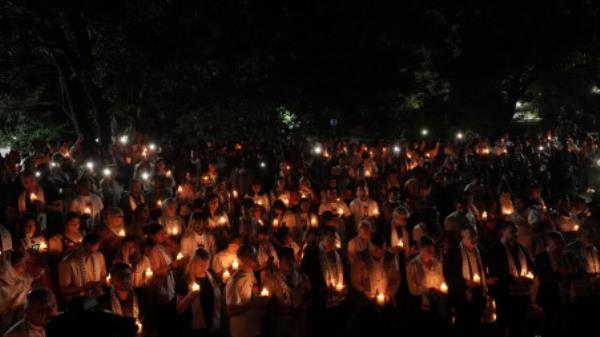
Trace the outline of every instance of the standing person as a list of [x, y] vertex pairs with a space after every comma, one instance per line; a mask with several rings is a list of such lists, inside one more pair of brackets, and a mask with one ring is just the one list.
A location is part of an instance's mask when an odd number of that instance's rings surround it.
[[49, 253], [60, 255], [68, 254], [74, 250], [81, 244], [82, 236], [80, 230], [80, 216], [76, 213], [71, 212], [67, 214], [64, 226], [62, 233], [57, 234], [51, 237], [48, 244]]
[[239, 235], [235, 235], [230, 238], [229, 244], [226, 249], [223, 250], [216, 254], [212, 261], [212, 270], [219, 279], [220, 279], [225, 271], [227, 271], [232, 274], [239, 269], [239, 259], [237, 255], [237, 252], [241, 245], [242, 240]]
[[197, 211], [192, 213], [192, 214], [188, 222], [188, 226], [181, 240], [181, 252], [184, 257], [191, 257], [198, 248], [203, 248], [209, 253], [210, 259], [214, 258], [216, 251], [216, 245], [214, 235], [207, 231], [208, 225], [208, 214]]
[[86, 176], [79, 178], [76, 184], [77, 196], [73, 198], [69, 206], [69, 211], [79, 214], [81, 216], [87, 216], [91, 218], [91, 223], [89, 228], [85, 229], [89, 231], [94, 229], [98, 218], [104, 208], [103, 200], [97, 195], [92, 193], [92, 181]]
[[254, 275], [254, 271], [257, 266], [257, 254], [255, 249], [250, 245], [245, 244], [240, 247], [237, 253], [240, 263], [239, 269], [228, 281], [225, 289], [226, 301], [226, 311], [229, 317], [229, 331], [232, 337], [258, 337], [261, 333], [261, 319], [264, 314], [264, 310], [269, 298], [263, 296], [259, 296], [259, 291], [258, 282]]
[[434, 241], [428, 237], [422, 237], [420, 243], [420, 250], [418, 255], [407, 264], [407, 276], [408, 288], [411, 295], [415, 297], [417, 306], [415, 309], [417, 322], [415, 323], [425, 328], [424, 334], [437, 336], [444, 332], [444, 319], [446, 319], [446, 305], [445, 300], [448, 292], [448, 288], [444, 278], [442, 264], [436, 257], [436, 249]]
[[99, 227], [98, 231], [100, 238], [100, 249], [109, 263], [111, 263], [115, 255], [116, 255], [121, 244], [122, 239], [126, 236], [126, 230], [124, 220], [124, 213], [120, 208], [116, 207], [105, 208], [104, 215], [104, 225]]
[[277, 337], [307, 337], [307, 310], [310, 303], [310, 281], [307, 275], [298, 271], [296, 267], [294, 251], [289, 248], [283, 248], [280, 254], [280, 270], [270, 270], [264, 274], [263, 285], [273, 294], [273, 304], [269, 310], [270, 336]]
[[535, 269], [532, 261], [524, 248], [517, 243], [516, 236], [517, 230], [515, 225], [511, 222], [507, 222], [502, 225], [500, 229], [501, 239], [490, 248], [487, 259], [489, 263], [490, 275], [499, 279], [495, 285], [490, 287], [490, 292], [496, 300], [498, 311], [498, 325], [502, 329], [504, 334], [510, 336], [522, 336], [527, 310], [530, 306], [531, 301], [530, 294], [530, 289], [534, 277], [533, 273]]
[[354, 261], [359, 253], [371, 248], [371, 240], [372, 230], [371, 223], [366, 220], [360, 221], [358, 235], [352, 239], [348, 243], [347, 252], [350, 265]]
[[565, 251], [565, 242], [562, 234], [554, 231], [547, 234], [547, 250], [535, 256], [537, 281], [539, 284], [535, 298], [538, 304], [543, 308], [544, 314], [544, 335], [551, 336], [561, 336], [567, 333], [569, 312], [566, 310], [570, 302], [571, 286], [571, 279], [574, 275], [576, 271], [575, 264], [571, 255]]
[[351, 202], [349, 207], [351, 212], [354, 217], [354, 221], [355, 225], [359, 224], [363, 220], [370, 217], [377, 217], [379, 214], [379, 207], [376, 201], [369, 197], [369, 188], [366, 183], [363, 181], [357, 185], [356, 192], [356, 198]]
[[30, 292], [27, 296], [25, 307], [25, 318], [18, 322], [3, 335], [5, 337], [45, 337], [46, 333], [45, 329], [51, 318], [57, 314], [57, 305], [56, 300], [53, 294], [50, 290], [43, 288], [39, 288]]
[[193, 254], [185, 270], [183, 277], [178, 281], [177, 286], [176, 310], [181, 317], [182, 336], [187, 337], [213, 336], [217, 334], [220, 330], [222, 296], [220, 288], [210, 271], [208, 270], [210, 258], [208, 251], [202, 248], [198, 248]]
[[146, 226], [146, 233], [149, 239], [149, 245], [146, 249], [146, 255], [150, 259], [151, 270], [153, 271], [152, 288], [154, 290], [155, 304], [155, 312], [152, 314], [157, 314], [158, 321], [153, 321], [152, 324], [156, 324], [156, 327], [147, 324], [148, 331], [157, 328], [159, 335], [165, 337], [170, 335], [170, 330], [174, 323], [175, 319], [174, 315], [175, 297], [175, 282], [173, 269], [177, 268], [178, 265], [165, 245], [166, 243], [166, 233], [161, 225], [156, 223]]
[[371, 238], [369, 248], [358, 253], [351, 264], [351, 283], [354, 294], [353, 299], [349, 300], [351, 309], [350, 325], [359, 328], [351, 330], [360, 335], [366, 334], [370, 331], [376, 334], [384, 333], [379, 328], [391, 329], [394, 321], [390, 319], [390, 314], [395, 304], [396, 294], [400, 286], [400, 271], [396, 254], [385, 250], [385, 238], [381, 235], [376, 235]]
[[485, 305], [485, 290], [488, 284], [494, 283], [495, 279], [490, 279], [486, 277], [486, 271], [478, 243], [478, 238], [476, 233], [474, 227], [468, 226], [462, 228], [460, 232], [461, 240], [458, 246], [447, 253], [443, 266], [445, 279], [447, 280], [449, 289], [449, 299], [456, 311], [456, 328], [458, 333], [464, 336], [478, 336], [480, 333], [481, 318]]
[[133, 179], [129, 183], [128, 191], [123, 195], [119, 203], [119, 207], [124, 211], [125, 219], [126, 223], [131, 223], [132, 217], [139, 205], [146, 203], [143, 193], [142, 185], [140, 181]]
[[347, 265], [336, 248], [336, 232], [332, 227], [326, 227], [320, 243], [317, 249], [306, 249], [304, 257], [302, 261], [302, 271], [307, 274], [311, 282], [312, 298], [313, 302], [310, 314], [310, 326], [320, 330], [311, 331], [311, 335], [336, 336], [343, 336], [345, 332], [344, 316], [345, 312], [345, 302], [348, 291], [346, 271], [348, 270]]
[[137, 296], [133, 288], [132, 279], [132, 269], [128, 264], [120, 262], [112, 265], [110, 269], [110, 288], [106, 295], [102, 296], [99, 300], [100, 305], [108, 311], [116, 315], [134, 319], [138, 327], [138, 334], [141, 334], [143, 330], [143, 317]]
[[81, 247], [77, 249], [63, 259], [59, 264], [59, 285], [62, 296], [68, 301], [78, 296], [98, 296], [102, 294], [107, 274], [105, 260], [103, 254], [99, 252], [100, 244], [100, 237], [95, 233], [88, 233], [83, 238]]

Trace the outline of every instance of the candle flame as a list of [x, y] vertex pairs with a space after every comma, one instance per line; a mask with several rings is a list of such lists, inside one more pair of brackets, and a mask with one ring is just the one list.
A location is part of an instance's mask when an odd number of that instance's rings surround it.
[[263, 287], [260, 293], [260, 296], [265, 297], [269, 297], [270, 295], [270, 294], [269, 290], [265, 287]]
[[146, 269], [144, 273], [145, 278], [147, 279], [151, 279], [153, 276], [153, 272], [151, 268], [149, 267], [147, 268]]
[[229, 271], [227, 270], [226, 269], [223, 273], [222, 277], [222, 281], [225, 282], [227, 282], [230, 277], [231, 276]]
[[238, 270], [239, 266], [239, 264], [238, 260], [233, 260], [232, 264], [231, 266], [233, 270]]
[[440, 286], [440, 291], [443, 293], [448, 293], [448, 287], [446, 283], [444, 281]]
[[198, 283], [194, 282], [191, 286], [191, 291], [193, 292], [200, 291], [200, 285]]
[[179, 252], [176, 257], [176, 260], [180, 260], [184, 258], [184, 254], [183, 256], [182, 252]]

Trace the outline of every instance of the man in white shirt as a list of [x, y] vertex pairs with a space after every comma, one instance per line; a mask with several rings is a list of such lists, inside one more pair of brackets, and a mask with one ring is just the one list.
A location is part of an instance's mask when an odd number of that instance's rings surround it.
[[25, 314], [25, 318], [14, 325], [2, 336], [7, 337], [46, 337], [45, 328], [52, 317], [57, 314], [57, 305], [55, 297], [50, 290], [43, 288], [39, 288], [31, 291], [27, 296]]
[[369, 192], [367, 184], [358, 184], [356, 192], [357, 198], [353, 200], [350, 204], [350, 209], [352, 214], [355, 218], [355, 223], [358, 224], [362, 220], [369, 217], [377, 217], [379, 214], [379, 207], [376, 201], [370, 198], [369, 197]]
[[59, 282], [60, 290], [64, 297], [69, 300], [77, 296], [99, 296], [103, 292], [102, 287], [105, 283], [107, 274], [105, 260], [103, 254], [99, 251], [100, 243], [98, 234], [94, 233], [89, 233], [83, 238], [81, 247], [65, 257], [59, 264]]
[[360, 222], [358, 235], [349, 241], [347, 249], [348, 254], [348, 258], [351, 266], [356, 258], [357, 254], [370, 248], [371, 248], [371, 237], [372, 231], [370, 221], [364, 220]]
[[188, 228], [181, 240], [181, 252], [184, 257], [191, 257], [198, 248], [203, 248], [209, 252], [211, 259], [216, 255], [216, 246], [213, 234], [206, 231], [208, 223], [208, 216], [200, 212], [194, 212], [191, 216], [188, 224]]
[[212, 262], [212, 269], [215, 274], [218, 278], [222, 277], [224, 271], [228, 270], [230, 274], [232, 274], [239, 269], [239, 259], [237, 255], [237, 252], [240, 247], [241, 243], [241, 239], [239, 235], [235, 235], [230, 238], [229, 243], [226, 249], [223, 250], [216, 254]]
[[264, 310], [269, 298], [268, 296], [260, 296], [259, 291], [258, 282], [254, 275], [254, 270], [257, 265], [257, 254], [255, 249], [250, 245], [242, 245], [237, 254], [240, 260], [240, 265], [239, 269], [231, 278], [227, 283], [225, 292], [226, 296], [226, 309], [229, 316], [230, 331], [231, 337], [258, 337], [261, 333], [261, 319], [264, 314]]

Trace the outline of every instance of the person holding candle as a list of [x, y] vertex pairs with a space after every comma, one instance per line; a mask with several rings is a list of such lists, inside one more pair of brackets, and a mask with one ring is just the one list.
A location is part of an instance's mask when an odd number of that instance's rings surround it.
[[490, 287], [490, 292], [497, 302], [498, 324], [505, 334], [512, 336], [521, 336], [523, 332], [524, 320], [531, 302], [530, 291], [533, 281], [535, 268], [531, 259], [524, 248], [517, 243], [516, 237], [517, 229], [513, 222], [504, 222], [500, 227], [500, 240], [493, 245], [486, 254], [489, 268], [489, 276], [498, 278], [498, 282]]
[[288, 226], [291, 227], [293, 236], [295, 241], [300, 242], [303, 240], [303, 237], [309, 228], [314, 228], [318, 227], [318, 219], [317, 215], [311, 212], [310, 208], [311, 204], [309, 198], [300, 198], [298, 206], [298, 211], [294, 213], [293, 224], [289, 224]]
[[[385, 238], [381, 235], [372, 235], [371, 242], [369, 248], [357, 253], [356, 257], [351, 264], [351, 285], [356, 295], [351, 301], [351, 316], [350, 321], [357, 323], [358, 330], [366, 332], [374, 327], [389, 326], [388, 322], [390, 310], [395, 304], [395, 298], [400, 286], [401, 278], [397, 255], [389, 251], [385, 251]], [[374, 307], [382, 308], [384, 309], [381, 315], [371, 315], [374, 311]]]
[[257, 254], [258, 270], [264, 270], [268, 268], [278, 268], [279, 264], [279, 260], [277, 252], [271, 242], [270, 237], [269, 229], [265, 226], [259, 228], [258, 233], [258, 252]]
[[206, 230], [209, 222], [208, 215], [199, 211], [195, 211], [190, 217], [187, 228], [181, 240], [180, 251], [184, 257], [191, 257], [198, 248], [202, 248], [209, 252], [210, 259], [214, 258], [216, 251], [216, 245], [214, 235]]
[[444, 231], [445, 244], [448, 249], [456, 248], [461, 238], [461, 229], [468, 226], [474, 228], [476, 231], [476, 219], [469, 210], [468, 205], [468, 199], [467, 194], [463, 193], [455, 199], [455, 211], [446, 217], [443, 227]]
[[344, 332], [343, 320], [345, 308], [345, 302], [348, 288], [345, 274], [348, 269], [345, 261], [336, 248], [336, 233], [334, 229], [330, 227], [323, 228], [323, 232], [321, 240], [316, 249], [306, 249], [301, 265], [301, 270], [308, 275], [311, 283], [312, 297], [313, 304], [309, 316], [310, 326], [319, 330], [311, 331], [312, 336], [316, 334], [326, 336], [342, 336]]
[[229, 318], [229, 332], [232, 337], [258, 337], [261, 333], [261, 320], [264, 313], [264, 309], [270, 298], [269, 296], [259, 296], [259, 292], [258, 283], [254, 274], [254, 270], [257, 266], [257, 258], [256, 251], [252, 245], [244, 244], [238, 250], [237, 254], [239, 258], [239, 268], [237, 272], [233, 274], [227, 283], [225, 289], [225, 294], [226, 312]]
[[376, 201], [369, 197], [369, 188], [365, 181], [361, 181], [357, 184], [356, 191], [356, 198], [350, 204], [350, 210], [353, 216], [354, 216], [355, 224], [359, 224], [363, 219], [371, 217], [377, 217], [379, 214], [379, 207]]
[[90, 178], [86, 176], [83, 176], [77, 181], [76, 186], [77, 196], [73, 198], [69, 206], [69, 211], [77, 213], [81, 216], [89, 216], [91, 219], [91, 225], [87, 230], [93, 230], [96, 224], [96, 220], [104, 208], [104, 206], [102, 198], [92, 192], [92, 182]]
[[82, 235], [80, 231], [80, 217], [77, 213], [71, 212], [66, 215], [65, 222], [62, 233], [54, 235], [49, 239], [48, 248], [49, 253], [60, 255], [68, 254], [77, 248], [80, 244], [82, 239]]
[[307, 310], [310, 303], [310, 283], [308, 276], [298, 271], [296, 267], [295, 256], [294, 251], [289, 248], [282, 248], [280, 255], [280, 270], [273, 269], [268, 271], [261, 276], [263, 285], [268, 289], [273, 297], [272, 305], [269, 311], [269, 318], [270, 336], [277, 337], [305, 337], [307, 334]]
[[41, 230], [37, 217], [33, 214], [24, 214], [21, 218], [19, 222], [17, 234], [14, 238], [17, 242], [15, 246], [21, 249], [43, 253], [47, 252], [47, 248], [46, 241]]
[[113, 258], [116, 254], [120, 246], [122, 238], [126, 236], [127, 232], [124, 221], [124, 213], [119, 207], [109, 207], [104, 210], [104, 225], [98, 228], [98, 232], [100, 236], [100, 249], [107, 261], [111, 262]]
[[[185, 270], [183, 277], [178, 281], [177, 286], [176, 309], [181, 319], [182, 333], [183, 337], [210, 336], [215, 335], [220, 329], [222, 296], [220, 287], [214, 277], [208, 269], [210, 258], [208, 251], [202, 248], [198, 248], [193, 254]], [[198, 284], [200, 290], [195, 290], [190, 287], [190, 284]]]
[[23, 308], [27, 292], [30, 291], [35, 276], [28, 272], [27, 267], [29, 256], [24, 250], [17, 250], [10, 255], [10, 258], [4, 258], [0, 259], [0, 332], [4, 331], [15, 322], [22, 318]]
[[155, 291], [155, 314], [162, 319], [157, 322], [152, 322], [157, 324], [148, 329], [157, 328], [159, 334], [165, 336], [169, 334], [171, 328], [175, 318], [174, 313], [175, 301], [175, 282], [173, 269], [178, 268], [179, 262], [174, 260], [170, 252], [165, 245], [167, 241], [167, 236], [162, 225], [156, 223], [146, 226], [145, 231], [149, 241], [145, 254], [150, 259], [150, 266], [153, 273], [152, 289]]
[[118, 263], [122, 263], [126, 264], [130, 267], [132, 275], [132, 281], [131, 279], [132, 286], [136, 289], [140, 289], [148, 287], [151, 283], [152, 279], [148, 279], [146, 275], [146, 271], [151, 269], [150, 261], [148, 257], [142, 254], [140, 247], [139, 238], [132, 236], [126, 236], [122, 241], [119, 249], [112, 262], [113, 264]]
[[424, 327], [427, 335], [437, 335], [443, 332], [444, 320], [447, 314], [445, 297], [447, 296], [449, 290], [444, 277], [442, 264], [436, 257], [436, 250], [435, 243], [428, 235], [421, 238], [419, 245], [419, 254], [407, 264], [407, 280], [410, 293], [416, 301], [417, 307], [415, 311], [418, 325]]
[[139, 302], [133, 287], [133, 272], [129, 264], [119, 262], [112, 265], [110, 269], [110, 286], [108, 292], [98, 299], [99, 305], [107, 311], [119, 316], [128, 317], [134, 319], [138, 327], [142, 326], [142, 330], [137, 333], [138, 337], [144, 335], [143, 326], [144, 316], [142, 311], [142, 307]]
[[270, 209], [270, 203], [269, 199], [268, 194], [262, 191], [262, 185], [260, 181], [256, 180], [252, 182], [252, 183], [250, 192], [243, 197], [245, 198], [249, 198], [253, 200], [255, 204], [260, 206], [264, 208], [267, 213]]
[[227, 248], [217, 253], [214, 257], [212, 261], [212, 269], [215, 274], [220, 278], [223, 274], [224, 271], [229, 270], [230, 274], [232, 274], [239, 269], [239, 257], [237, 256], [237, 252], [241, 245], [242, 240], [239, 235], [233, 235], [230, 239]]
[[230, 235], [231, 227], [227, 214], [222, 210], [218, 195], [213, 193], [206, 196], [204, 211], [208, 216], [208, 227], [215, 238], [217, 246], [222, 248], [226, 245], [228, 236]]
[[447, 281], [449, 289], [449, 300], [451, 305], [454, 306], [456, 314], [456, 321], [455, 325], [458, 333], [465, 336], [479, 336], [480, 323], [485, 304], [484, 291], [489, 283], [494, 283], [495, 279], [486, 277], [486, 271], [478, 244], [478, 238], [474, 227], [470, 226], [466, 226], [460, 230], [461, 240], [459, 246], [447, 252], [443, 264], [444, 276]]
[[88, 233], [83, 237], [81, 246], [63, 259], [58, 266], [58, 283], [62, 296], [68, 301], [78, 296], [97, 296], [103, 294], [103, 286], [107, 276], [105, 260], [103, 254], [99, 251], [100, 245], [100, 237], [95, 233]]
[[183, 233], [184, 225], [184, 219], [177, 214], [177, 203], [176, 199], [172, 198], [164, 199], [164, 203], [162, 209], [162, 215], [158, 219], [158, 223], [162, 225], [166, 233], [171, 237], [176, 239], [180, 238]]
[[[45, 219], [54, 224], [61, 213], [62, 215], [64, 208], [62, 198], [56, 190], [50, 187], [43, 188], [38, 181], [34, 172], [32, 171], [24, 171], [21, 176], [21, 182], [23, 190], [19, 195], [17, 199], [17, 209], [19, 214], [31, 213], [35, 214], [40, 218], [44, 218], [48, 215], [52, 219]], [[41, 223], [41, 227], [45, 229], [46, 223]], [[56, 229], [50, 228], [51, 231]]]
[[294, 223], [293, 214], [287, 211], [287, 207], [284, 202], [280, 200], [276, 200], [273, 204], [272, 208], [271, 221], [271, 226], [274, 228], [281, 227], [285, 227], [290, 228], [290, 225]]

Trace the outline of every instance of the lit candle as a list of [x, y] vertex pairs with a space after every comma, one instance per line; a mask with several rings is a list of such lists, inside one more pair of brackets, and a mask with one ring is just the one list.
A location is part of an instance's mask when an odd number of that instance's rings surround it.
[[151, 280], [153, 276], [153, 272], [151, 268], [149, 267], [145, 269], [144, 276], [147, 281]]
[[376, 301], [378, 305], [384, 305], [385, 303], [385, 295], [382, 293], [378, 293], [376, 296]]
[[179, 233], [179, 231], [177, 227], [173, 227], [171, 230], [171, 234], [174, 236], [178, 235]]
[[447, 294], [448, 292], [448, 287], [446, 283], [444, 281], [440, 286], [440, 292], [445, 293], [443, 294]]
[[183, 192], [183, 188], [180, 184], [177, 189], [177, 193], [181, 194]]
[[344, 285], [341, 281], [339, 282], [335, 285], [336, 292], [337, 291], [339, 292], [343, 291], [344, 287]]
[[158, 208], [162, 208], [163, 207], [163, 203], [162, 200], [158, 200], [156, 203], [156, 204]]
[[371, 171], [369, 170], [365, 170], [365, 177], [370, 177], [371, 175]]
[[218, 223], [221, 225], [225, 225], [226, 223], [226, 218], [224, 216], [220, 216], [218, 220]]
[[194, 282], [191, 286], [191, 291], [194, 292], [200, 291], [200, 285], [198, 283]]
[[375, 216], [379, 216], [379, 212], [378, 208], [376, 208], [372, 211], [372, 215]]
[[231, 276], [229, 271], [227, 270], [226, 269], [223, 273], [222, 278], [223, 283], [227, 282], [230, 277]]
[[232, 195], [233, 193], [233, 198], [237, 198], [238, 197], [238, 193], [237, 190], [233, 190]]
[[338, 214], [340, 215], [344, 215], [344, 209], [341, 207], [340, 206], [337, 210]]
[[341, 249], [342, 248], [341, 243], [340, 241], [336, 241], [336, 244], [335, 245], [337, 249]]
[[238, 270], [239, 266], [239, 262], [237, 260], [233, 260], [231, 267], [234, 270]]
[[41, 241], [39, 245], [39, 251], [43, 251], [47, 249], [47, 245], [45, 241]]
[[474, 273], [473, 276], [473, 282], [478, 283], [482, 282], [481, 281], [481, 279], [479, 275], [477, 274], [479, 273]]
[[172, 171], [171, 170], [167, 170], [165, 174], [167, 178], [168, 177], [171, 177], [172, 175]]
[[111, 275], [110, 274], [106, 276], [106, 284], [110, 284], [111, 279]]
[[37, 195], [34, 193], [30, 193], [30, 201], [37, 201], [38, 199]]
[[260, 198], [257, 202], [258, 205], [261, 206], [263, 205], [263, 202]]
[[397, 243], [397, 247], [399, 248], [403, 248], [404, 247], [403, 240], [401, 239], [399, 239]]
[[575, 224], [573, 228], [575, 230], [573, 231], [578, 231], [579, 229], [579, 225]]
[[118, 232], [118, 236], [121, 237], [125, 237], [126, 235], [125, 231], [126, 230], [122, 229]]
[[279, 220], [276, 218], [274, 218], [272, 223], [273, 227], [278, 227], [279, 223]]
[[92, 213], [91, 208], [89, 207], [85, 207], [84, 210], [84, 214], [88, 214], [88, 215]]
[[179, 252], [176, 257], [176, 260], [180, 260], [184, 258], [184, 254], [183, 256], [182, 252]]
[[488, 217], [487, 211], [484, 210], [481, 215], [481, 220], [486, 221]]
[[529, 270], [525, 276], [527, 278], [531, 280], [535, 279], [534, 278], [534, 277], [533, 273], [530, 271]]
[[137, 332], [138, 334], [142, 332], [143, 327], [142, 323], [138, 320], [136, 318], [136, 322], [135, 323], [137, 327]]
[[311, 222], [311, 226], [316, 226], [317, 224], [317, 218], [314, 216], [312, 216], [311, 219], [310, 224]]
[[263, 297], [269, 297], [270, 295], [270, 294], [269, 290], [265, 287], [263, 287], [260, 293], [260, 296]]

